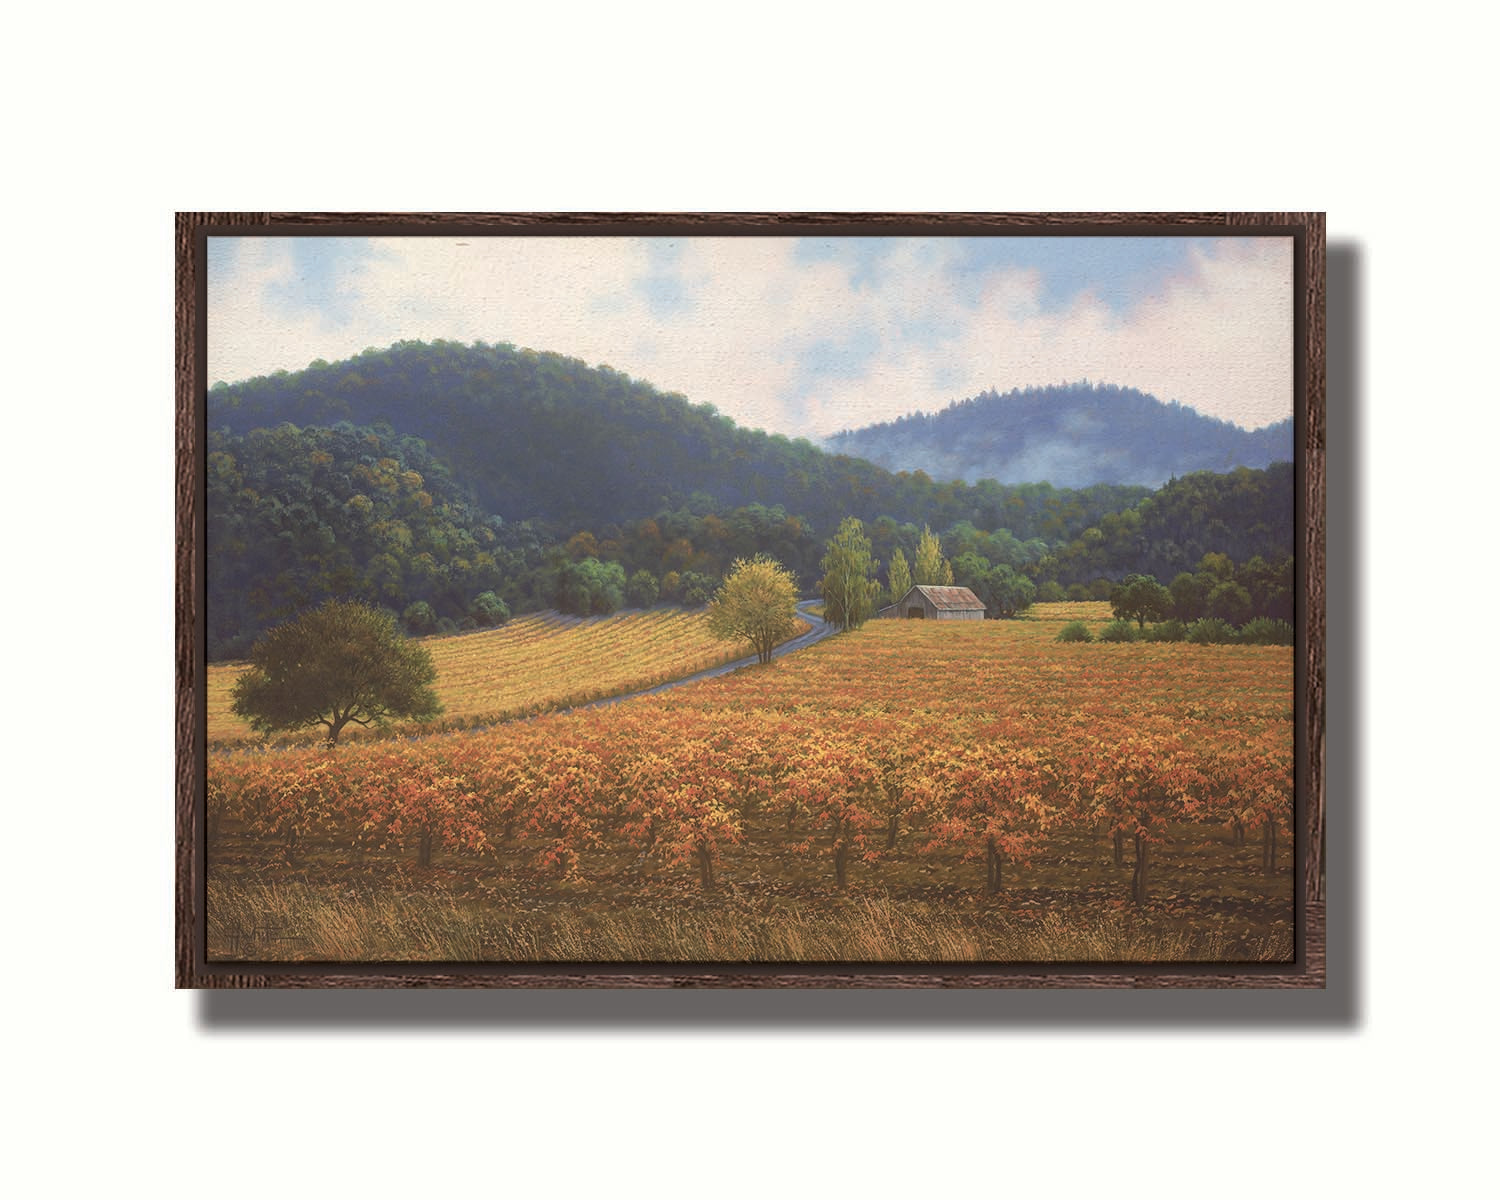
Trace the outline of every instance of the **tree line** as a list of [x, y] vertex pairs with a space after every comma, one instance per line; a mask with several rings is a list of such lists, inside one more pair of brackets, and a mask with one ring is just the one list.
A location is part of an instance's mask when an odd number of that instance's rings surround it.
[[[823, 576], [823, 550], [846, 516], [860, 521], [875, 562], [913, 564], [925, 532], [939, 531], [954, 582], [972, 589], [996, 616], [1014, 615], [1035, 599], [1104, 598], [1129, 573], [1173, 579], [1213, 553], [1272, 562], [1290, 553], [1293, 529], [1290, 468], [1182, 477], [1153, 495], [1140, 488], [938, 484], [920, 473], [898, 475], [753, 430], [604, 368], [502, 346], [404, 343], [339, 364], [324, 364], [211, 390], [207, 469], [208, 653], [212, 660], [242, 656], [267, 628], [330, 597], [352, 598], [387, 609], [414, 635], [491, 627], [514, 613], [552, 607], [585, 616], [658, 603], [706, 606], [735, 562], [763, 556], [782, 564], [807, 596]], [[885, 579], [878, 600], [898, 599], [902, 591]]]
[[1278, 463], [1261, 470], [1240, 468], [1225, 474], [1197, 473], [1177, 478], [1131, 507], [1111, 512], [1050, 552], [1038, 565], [1037, 582], [1056, 581], [1060, 586], [1089, 585], [1100, 580], [1117, 581], [1132, 573], [1150, 574], [1167, 581], [1184, 572], [1192, 572], [1205, 555], [1220, 554], [1240, 563], [1256, 557], [1276, 560], [1293, 552], [1295, 534], [1295, 474], [1291, 463]]
[[1106, 514], [1135, 503], [1150, 492], [1144, 487], [1104, 485], [1068, 490], [1045, 484], [939, 483], [920, 471], [893, 473], [861, 459], [827, 453], [808, 441], [741, 427], [708, 404], [695, 404], [603, 365], [502, 344], [405, 341], [334, 364], [318, 361], [306, 369], [213, 386], [207, 397], [209, 427], [239, 434], [288, 422], [301, 426], [359, 425], [381, 427], [420, 438], [469, 486], [484, 511], [543, 525], [557, 538], [645, 515], [711, 503], [717, 513], [760, 504], [781, 505], [827, 537], [846, 514], [871, 522], [884, 515], [941, 529], [966, 520], [983, 529], [1007, 528], [1023, 539], [1066, 540]]
[[1107, 482], [1159, 485], [1172, 476], [1199, 470], [1228, 471], [1239, 465], [1253, 468], [1293, 459], [1293, 432], [1291, 419], [1253, 432], [1131, 388], [1083, 382], [1014, 390], [1002, 395], [990, 391], [956, 403], [932, 415], [917, 413], [836, 435], [825, 442], [830, 448], [888, 466], [920, 466], [937, 478], [1020, 480], [1044, 478], [1061, 487]]
[[334, 596], [360, 600], [400, 614], [409, 632], [424, 633], [490, 626], [504, 621], [515, 608], [540, 607], [543, 599], [528, 582], [544, 561], [545, 538], [527, 523], [507, 523], [480, 510], [418, 439], [347, 425], [322, 430], [285, 425], [244, 435], [210, 434], [206, 461], [207, 637], [209, 658], [238, 657], [269, 627]]
[[[266, 629], [331, 597], [359, 600], [392, 611], [409, 634], [441, 633], [496, 626], [517, 612], [551, 607], [581, 616], [664, 603], [707, 606], [735, 562], [764, 557], [782, 564], [802, 595], [815, 593], [826, 574], [825, 549], [855, 521], [873, 572], [883, 563], [869, 606], [897, 601], [913, 583], [955, 584], [972, 589], [993, 617], [1014, 616], [1036, 601], [1109, 597], [1127, 571], [1063, 585], [1058, 579], [1146, 556], [1140, 531], [1161, 531], [1191, 501], [1199, 518], [1227, 528], [1213, 499], [1235, 504], [1273, 490], [1269, 472], [1248, 477], [1186, 477], [1124, 514], [1111, 514], [1055, 553], [1042, 538], [1021, 539], [1008, 529], [985, 530], [963, 520], [941, 532], [885, 516], [867, 524], [847, 515], [833, 539], [820, 539], [809, 521], [779, 505], [754, 504], [726, 510], [701, 493], [686, 506], [575, 533], [561, 542], [531, 522], [507, 522], [482, 510], [420, 439], [345, 423], [326, 430], [286, 425], [241, 435], [213, 433], [207, 458], [208, 650], [211, 659], [243, 656]], [[1212, 550], [1170, 578], [1171, 614], [1185, 620], [1212, 615], [1237, 624], [1255, 615], [1291, 620], [1291, 555], [1253, 555], [1239, 567], [1228, 554]], [[1176, 559], [1184, 545], [1169, 541]]]
[[1258, 617], [1291, 623], [1295, 614], [1295, 563], [1290, 554], [1272, 562], [1258, 556], [1240, 565], [1222, 553], [1209, 553], [1200, 560], [1196, 571], [1179, 572], [1166, 586], [1149, 574], [1131, 573], [1112, 590], [1109, 598], [1115, 617], [1136, 621], [1142, 629], [1148, 621], [1175, 619], [1186, 623], [1210, 617], [1237, 626]]

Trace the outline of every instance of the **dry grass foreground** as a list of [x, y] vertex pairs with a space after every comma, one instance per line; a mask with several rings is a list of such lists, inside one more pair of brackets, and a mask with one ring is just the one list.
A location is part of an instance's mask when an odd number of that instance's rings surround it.
[[[1292, 953], [1292, 846], [1286, 841], [1267, 872], [1259, 848], [1236, 834], [1229, 796], [1206, 792], [1198, 809], [1158, 830], [1148, 901], [1129, 903], [1130, 865], [1119, 863], [1094, 815], [1067, 815], [1024, 860], [1007, 864], [1003, 891], [985, 895], [983, 860], [934, 840], [944, 813], [906, 813], [894, 848], [875, 827], [844, 888], [831, 877], [828, 831], [788, 805], [783, 785], [767, 786], [840, 743], [877, 757], [911, 753], [932, 763], [986, 744], [1038, 747], [1070, 773], [1109, 763], [1119, 746], [1164, 738], [1205, 763], [1289, 754], [1292, 735], [1292, 651], [1285, 647], [1057, 644], [1058, 621], [1085, 615], [1072, 606], [1034, 620], [943, 626], [933, 623], [877, 622], [767, 666], [604, 709], [548, 716], [491, 730], [409, 743], [409, 767], [461, 773], [516, 756], [536, 767], [526, 788], [482, 796], [482, 842], [441, 848], [425, 868], [415, 862], [413, 833], [366, 838], [342, 816], [300, 838], [293, 865], [277, 842], [230, 814], [210, 844], [209, 956], [232, 961], [750, 961], [1285, 962]], [[641, 861], [618, 816], [634, 797], [619, 782], [647, 755], [660, 755], [690, 776], [694, 760], [734, 770], [747, 782], [730, 801], [742, 836], [724, 844], [714, 889], [702, 890], [691, 862]], [[535, 786], [560, 777], [558, 762], [589, 767], [594, 783], [575, 790], [576, 815], [597, 814], [599, 837], [562, 877], [543, 860], [550, 829], [524, 829]], [[351, 780], [389, 754], [373, 745], [338, 751], [338, 768]], [[310, 750], [271, 753], [255, 769], [296, 775], [314, 761]], [[250, 766], [216, 754], [209, 767], [228, 781]]]
[[[436, 691], [444, 709], [443, 717], [425, 728], [440, 730], [484, 724], [562, 709], [655, 686], [739, 659], [749, 653], [748, 646], [717, 640], [707, 629], [705, 612], [664, 608], [625, 612], [602, 618], [572, 618], [553, 612], [524, 615], [495, 630], [423, 639], [437, 670]], [[248, 724], [231, 711], [233, 684], [246, 668], [246, 663], [210, 664], [207, 669], [207, 724], [209, 744], [220, 745], [259, 740]], [[321, 735], [311, 730], [297, 740], [312, 741]], [[355, 738], [362, 731], [350, 725], [345, 736]], [[793, 637], [809, 628], [799, 620]]]
[[210, 960], [346, 963], [744, 963], [789, 964], [873, 963], [1220, 963], [1287, 962], [1292, 951], [1289, 922], [1258, 933], [1233, 920], [1206, 926], [1111, 907], [1039, 909], [920, 900], [868, 891], [838, 898], [812, 895], [756, 906], [729, 896], [709, 905], [685, 895], [680, 902], [626, 906], [568, 899], [510, 905], [446, 890], [392, 892], [285, 881], [235, 880], [209, 884]]

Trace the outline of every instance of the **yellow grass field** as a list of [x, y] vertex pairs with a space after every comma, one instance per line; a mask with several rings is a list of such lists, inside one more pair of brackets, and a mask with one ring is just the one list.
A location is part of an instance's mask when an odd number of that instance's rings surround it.
[[[705, 612], [666, 608], [588, 619], [565, 617], [553, 612], [519, 616], [500, 629], [422, 640], [437, 666], [436, 692], [444, 707], [442, 724], [461, 726], [551, 711], [646, 688], [733, 661], [751, 652], [746, 645], [718, 640], [708, 632]], [[210, 664], [207, 670], [207, 723], [209, 743], [215, 744], [256, 738], [249, 725], [231, 712], [231, 690], [246, 663]], [[360, 731], [351, 725], [344, 736], [357, 737]], [[799, 620], [796, 635], [808, 628]]]
[[1091, 625], [1104, 625], [1112, 619], [1113, 614], [1108, 601], [1067, 601], [1035, 604], [1022, 615], [1023, 620], [1059, 625], [1070, 621], [1079, 620]]

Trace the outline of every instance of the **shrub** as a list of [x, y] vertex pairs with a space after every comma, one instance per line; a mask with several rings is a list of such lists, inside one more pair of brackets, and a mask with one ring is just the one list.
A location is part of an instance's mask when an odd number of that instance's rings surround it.
[[611, 614], [623, 605], [626, 581], [623, 567], [617, 562], [605, 562], [589, 557], [580, 561], [565, 564], [558, 571], [552, 602], [560, 611], [581, 616]]
[[660, 595], [660, 587], [655, 576], [643, 569], [637, 571], [629, 578], [626, 591], [627, 600], [631, 607], [647, 609], [655, 605]]
[[1285, 621], [1262, 617], [1257, 617], [1244, 625], [1239, 632], [1238, 640], [1241, 644], [1252, 645], [1294, 645], [1295, 633], [1293, 626]]
[[687, 571], [681, 574], [680, 590], [681, 602], [684, 607], [695, 608], [707, 605], [718, 588], [718, 581], [712, 577], [693, 571]]
[[481, 593], [470, 602], [468, 615], [474, 624], [481, 627], [491, 627], [505, 624], [510, 619], [511, 613], [507, 604], [492, 591], [486, 591]]
[[1109, 622], [1101, 631], [1099, 635], [1099, 641], [1112, 643], [1131, 642], [1137, 640], [1137, 630], [1131, 621], [1126, 619], [1116, 619]]
[[437, 624], [437, 613], [427, 601], [416, 601], [407, 606], [402, 615], [403, 622], [409, 631], [419, 635], [432, 632]]
[[1222, 645], [1232, 644], [1237, 640], [1233, 627], [1223, 620], [1215, 617], [1207, 617], [1192, 623], [1187, 630], [1186, 639], [1190, 644], [1203, 645], [1211, 644]]
[[1142, 640], [1149, 642], [1170, 642], [1174, 643], [1183, 641], [1187, 631], [1187, 626], [1183, 621], [1173, 618], [1148, 627], [1143, 633]]
[[1091, 642], [1095, 639], [1086, 625], [1081, 620], [1073, 620], [1064, 624], [1057, 636], [1057, 642]]

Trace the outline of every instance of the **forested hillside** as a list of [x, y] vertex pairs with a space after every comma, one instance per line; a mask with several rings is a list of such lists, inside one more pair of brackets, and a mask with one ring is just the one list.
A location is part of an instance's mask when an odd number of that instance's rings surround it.
[[1130, 572], [1152, 572], [1165, 581], [1209, 554], [1277, 560], [1292, 552], [1291, 468], [1183, 477], [1154, 495], [1144, 488], [1109, 484], [1071, 491], [1049, 484], [939, 483], [920, 473], [896, 475], [861, 460], [829, 455], [807, 443], [740, 428], [711, 409], [569, 358], [499, 347], [404, 343], [342, 363], [212, 389], [208, 405], [208, 653], [213, 660], [241, 656], [263, 630], [333, 595], [389, 607], [412, 633], [448, 632], [502, 623], [510, 614], [549, 606], [587, 615], [658, 603], [704, 604], [735, 559], [765, 553], [791, 568], [805, 594], [812, 594], [825, 544], [845, 515], [861, 517], [882, 571], [897, 549], [912, 562], [925, 525], [941, 535], [945, 554], [977, 568], [1009, 568], [1040, 584], [1085, 586], [1096, 595]]
[[966, 519], [982, 529], [1009, 528], [1019, 536], [1061, 539], [1147, 494], [1143, 487], [1092, 487], [1069, 493], [1049, 486], [1020, 488], [936, 482], [920, 472], [899, 475], [857, 458], [825, 453], [806, 441], [742, 428], [706, 404], [694, 404], [606, 367], [589, 367], [580, 360], [503, 345], [440, 343], [404, 342], [336, 364], [317, 362], [305, 370], [213, 387], [208, 398], [209, 427], [240, 433], [289, 421], [299, 426], [386, 425], [400, 434], [419, 436], [468, 488], [484, 511], [512, 520], [535, 519], [561, 535], [686, 507], [712, 512], [756, 504], [779, 505], [826, 535], [848, 514], [866, 521], [885, 515], [941, 528]]
[[488, 626], [502, 620], [511, 606], [536, 606], [535, 572], [542, 562], [543, 539], [527, 523], [508, 524], [476, 508], [419, 439], [343, 424], [331, 429], [302, 429], [288, 425], [241, 435], [210, 433], [207, 462], [208, 640], [210, 658], [241, 655], [261, 630], [331, 596], [352, 597], [394, 609], [414, 632], [432, 632], [441, 620]]
[[1241, 466], [1256, 468], [1292, 458], [1292, 424], [1290, 419], [1253, 432], [1130, 388], [1083, 383], [995, 393], [987, 392], [930, 415], [920, 413], [842, 433], [825, 440], [830, 451], [859, 456], [892, 470], [922, 470], [935, 478], [1018, 483], [1045, 480], [1057, 486], [1076, 487], [1102, 483], [1159, 486], [1173, 477], [1204, 470], [1223, 472]]
[[1260, 471], [1241, 468], [1227, 474], [1197, 473], [1175, 480], [1130, 509], [1111, 514], [1056, 551], [1046, 570], [1062, 584], [1121, 578], [1128, 573], [1151, 574], [1164, 581], [1195, 567], [1205, 554], [1222, 554], [1239, 564], [1256, 557], [1275, 559], [1292, 553], [1295, 533], [1295, 475], [1290, 463], [1280, 463]]

